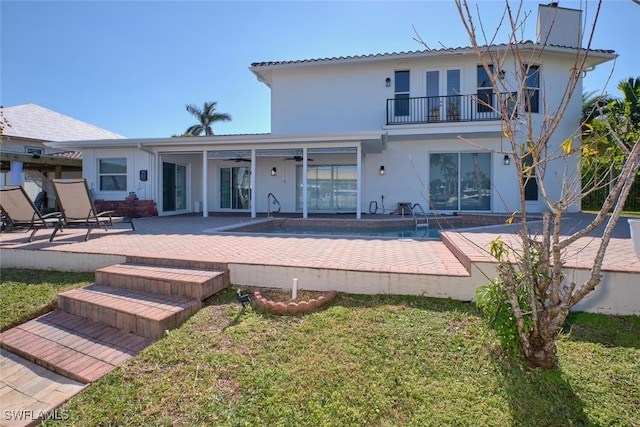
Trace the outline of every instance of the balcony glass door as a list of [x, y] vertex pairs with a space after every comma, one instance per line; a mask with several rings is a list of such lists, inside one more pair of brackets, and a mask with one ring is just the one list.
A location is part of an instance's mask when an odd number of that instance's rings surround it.
[[461, 73], [460, 69], [438, 69], [426, 71], [426, 115], [427, 113], [426, 121], [431, 122], [460, 120], [461, 102]]

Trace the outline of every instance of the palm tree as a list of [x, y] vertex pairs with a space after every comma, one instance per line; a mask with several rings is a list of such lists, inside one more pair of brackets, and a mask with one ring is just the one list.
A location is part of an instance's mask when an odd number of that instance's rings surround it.
[[615, 129], [621, 129], [624, 136], [623, 140], [630, 148], [637, 139], [637, 134], [640, 130], [640, 77], [635, 78], [630, 78], [619, 83], [618, 88], [623, 94], [622, 99], [615, 99], [610, 102], [608, 106], [611, 112], [611, 122]]
[[199, 136], [203, 133], [207, 136], [214, 135], [211, 125], [216, 122], [226, 122], [231, 121], [231, 117], [229, 114], [216, 112], [217, 102], [205, 102], [202, 109], [192, 104], [186, 105], [186, 110], [195, 117], [199, 123], [189, 127], [185, 132], [185, 134], [190, 134], [195, 136]]

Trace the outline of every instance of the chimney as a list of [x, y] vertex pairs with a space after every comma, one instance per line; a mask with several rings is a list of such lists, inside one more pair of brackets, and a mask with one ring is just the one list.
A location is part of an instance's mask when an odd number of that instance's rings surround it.
[[553, 2], [546, 5], [540, 4], [538, 10], [538, 18], [537, 25], [536, 42], [540, 44], [546, 44], [576, 48], [581, 46], [581, 29], [582, 11], [574, 9], [562, 8], [558, 6], [558, 2]]

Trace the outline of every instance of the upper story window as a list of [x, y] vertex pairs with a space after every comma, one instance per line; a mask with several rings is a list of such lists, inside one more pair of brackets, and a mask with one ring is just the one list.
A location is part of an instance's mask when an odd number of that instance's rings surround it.
[[[485, 113], [494, 111], [493, 98], [493, 88], [488, 74], [483, 65], [477, 65], [477, 113]], [[491, 75], [493, 75], [493, 65], [490, 63], [489, 68]]]
[[100, 191], [120, 191], [125, 192], [127, 189], [127, 162], [126, 158], [107, 158], [107, 159], [98, 159], [99, 179], [99, 185]]
[[409, 114], [410, 79], [410, 74], [409, 70], [405, 70], [401, 71], [395, 71], [394, 89], [395, 91], [395, 108], [394, 112], [395, 116], [408, 116]]
[[527, 89], [525, 101], [525, 111], [533, 113], [539, 113], [539, 100], [540, 78], [540, 71], [539, 66], [535, 65], [528, 65], [526, 69], [526, 87]]

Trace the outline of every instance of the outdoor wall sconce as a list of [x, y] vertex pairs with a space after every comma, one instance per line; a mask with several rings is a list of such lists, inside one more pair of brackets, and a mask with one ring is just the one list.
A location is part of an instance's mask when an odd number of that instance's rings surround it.
[[391, 80], [388, 76], [385, 80], [385, 83], [386, 87], [390, 87], [391, 85]]
[[497, 75], [498, 79], [503, 80], [505, 77], [505, 70], [500, 70]]
[[385, 173], [385, 166], [381, 165], [379, 169], [379, 173], [380, 175], [384, 175]]
[[510, 160], [511, 160], [508, 154], [505, 154], [503, 160], [504, 165], [506, 166], [510, 165]]
[[277, 175], [277, 171], [276, 167], [272, 167], [271, 171], [270, 172], [271, 176], [275, 176]]

